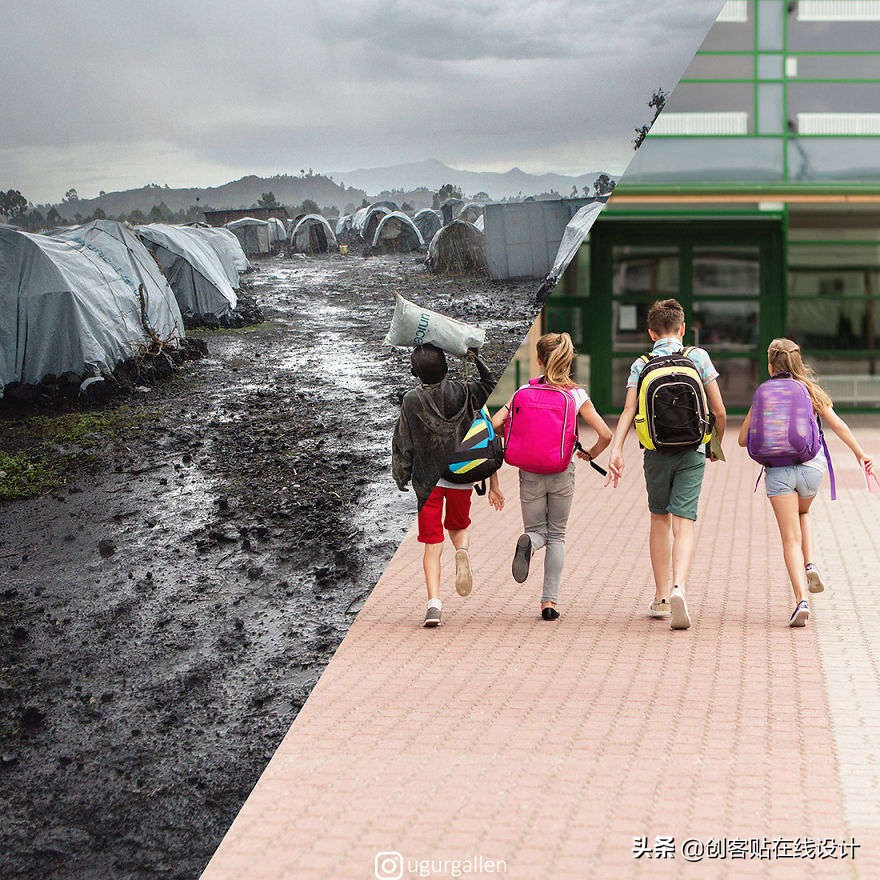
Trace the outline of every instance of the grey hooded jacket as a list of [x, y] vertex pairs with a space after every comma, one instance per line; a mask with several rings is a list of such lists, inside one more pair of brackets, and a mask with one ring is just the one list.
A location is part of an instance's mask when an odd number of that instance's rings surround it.
[[448, 456], [452, 453], [468, 429], [475, 415], [486, 402], [495, 384], [495, 378], [489, 369], [480, 359], [475, 358], [480, 379], [469, 382], [445, 378], [436, 384], [420, 384], [404, 395], [392, 442], [392, 475], [401, 490], [411, 481], [420, 507], [424, 504], [445, 469]]

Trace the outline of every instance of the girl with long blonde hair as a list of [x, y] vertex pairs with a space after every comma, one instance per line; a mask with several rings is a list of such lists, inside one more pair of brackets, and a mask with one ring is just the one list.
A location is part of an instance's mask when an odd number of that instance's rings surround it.
[[[813, 459], [800, 464], [765, 468], [765, 486], [778, 526], [783, 546], [783, 554], [797, 605], [789, 620], [790, 627], [803, 627], [811, 614], [805, 596], [806, 591], [820, 594], [826, 587], [814, 562], [812, 534], [809, 512], [826, 468], [824, 454], [821, 450]], [[806, 387], [815, 414], [848, 446], [868, 475], [872, 474], [873, 464], [844, 421], [834, 412], [832, 399], [817, 383], [812, 370], [803, 360], [799, 345], [790, 339], [780, 338], [772, 341], [768, 349], [768, 368], [771, 377], [789, 377]], [[739, 444], [746, 447], [752, 414], [751, 408], [739, 432]]]
[[[522, 584], [528, 576], [532, 554], [541, 548], [545, 548], [544, 576], [541, 604], [541, 615], [544, 620], [556, 620], [559, 616], [556, 606], [565, 557], [565, 534], [574, 492], [574, 460], [573, 456], [561, 472], [537, 473], [519, 468], [520, 496], [524, 532], [517, 541], [512, 567], [513, 578]], [[598, 435], [591, 449], [577, 453], [583, 460], [591, 460], [607, 447], [611, 439], [611, 431], [596, 410], [585, 389], [577, 385], [572, 379], [571, 372], [575, 356], [575, 350], [569, 333], [549, 333], [540, 337], [537, 343], [537, 361], [543, 372], [541, 379], [523, 386], [494, 416], [493, 425], [500, 430], [511, 416], [517, 394], [536, 385], [564, 391], [573, 400], [577, 413]]]

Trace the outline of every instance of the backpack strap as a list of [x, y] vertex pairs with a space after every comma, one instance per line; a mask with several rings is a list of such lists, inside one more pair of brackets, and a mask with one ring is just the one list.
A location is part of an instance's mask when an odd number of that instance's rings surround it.
[[484, 479], [478, 484], [474, 483], [474, 490], [478, 496], [483, 496], [486, 494], [487, 488], [486, 480]]
[[825, 457], [828, 467], [831, 496], [831, 501], [836, 500], [837, 496], [836, 491], [836, 481], [832, 462], [823, 431], [820, 417], [817, 414], [817, 421], [819, 428], [819, 432]]

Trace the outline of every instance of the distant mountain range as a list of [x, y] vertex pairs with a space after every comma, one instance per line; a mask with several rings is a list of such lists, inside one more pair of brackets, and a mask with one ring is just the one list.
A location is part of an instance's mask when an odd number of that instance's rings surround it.
[[187, 211], [195, 207], [202, 209], [245, 208], [254, 206], [265, 192], [273, 192], [278, 203], [292, 207], [300, 205], [308, 198], [322, 207], [333, 206], [342, 211], [360, 204], [366, 198], [393, 194], [417, 208], [430, 204], [430, 194], [448, 182], [460, 188], [466, 197], [484, 193], [497, 200], [556, 192], [567, 197], [575, 186], [581, 196], [592, 185], [601, 172], [591, 172], [577, 176], [554, 174], [533, 175], [515, 167], [506, 172], [483, 172], [455, 169], [437, 160], [426, 160], [421, 162], [327, 174], [279, 175], [272, 177], [246, 176], [216, 187], [198, 188], [174, 188], [152, 184], [140, 188], [102, 194], [94, 198], [69, 200], [51, 205], [37, 206], [44, 211], [53, 206], [67, 219], [91, 217], [98, 208], [108, 217], [124, 217], [137, 210], [145, 214], [161, 202], [172, 212]]
[[591, 187], [601, 172], [597, 171], [571, 176], [552, 173], [534, 175], [515, 167], [505, 172], [472, 171], [455, 169], [434, 158], [419, 162], [333, 173], [329, 177], [372, 194], [397, 189], [410, 190], [420, 187], [436, 190], [445, 183], [451, 183], [461, 188], [466, 195], [484, 192], [494, 199], [512, 198], [519, 195], [526, 196], [555, 191], [567, 197], [575, 185], [583, 195], [583, 187]]

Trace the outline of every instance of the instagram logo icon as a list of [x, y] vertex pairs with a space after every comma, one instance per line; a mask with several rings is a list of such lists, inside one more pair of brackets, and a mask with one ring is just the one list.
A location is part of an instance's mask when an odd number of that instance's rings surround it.
[[403, 877], [404, 861], [401, 853], [393, 851], [378, 852], [375, 857], [374, 868], [375, 877], [379, 880], [399, 880]]

